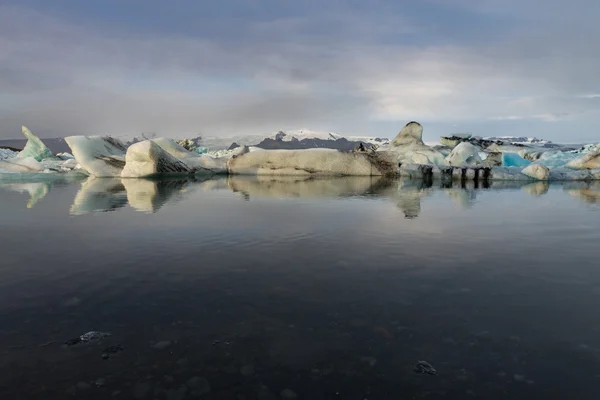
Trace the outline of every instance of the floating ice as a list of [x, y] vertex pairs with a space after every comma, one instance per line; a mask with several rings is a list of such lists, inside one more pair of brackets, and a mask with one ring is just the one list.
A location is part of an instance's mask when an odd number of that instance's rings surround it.
[[36, 136], [26, 127], [22, 125], [22, 133], [28, 140], [24, 149], [19, 153], [18, 158], [25, 158], [32, 157], [37, 161], [41, 161], [46, 158], [52, 157], [53, 153], [48, 149], [40, 139]]
[[350, 153], [327, 149], [309, 149], [307, 150], [264, 150], [251, 152], [232, 158], [228, 161], [228, 169], [231, 174], [252, 175], [287, 175], [291, 176], [306, 175], [319, 175], [342, 176], [348, 175], [361, 176], [372, 176], [391, 175], [396, 173], [396, 165], [392, 157], [388, 154], [377, 152], [354, 152]]
[[4, 160], [9, 159], [16, 157], [19, 153], [11, 150], [9, 149], [0, 148], [0, 160]]
[[121, 177], [126, 178], [133, 178], [150, 177], [160, 175], [189, 175], [193, 174], [195, 170], [187, 166], [185, 163], [174, 157], [156, 143], [150, 140], [146, 140], [132, 145], [127, 149], [125, 166], [121, 173]]
[[546, 167], [542, 165], [538, 164], [530, 164], [529, 166], [525, 167], [522, 171], [523, 174], [529, 176], [538, 180], [548, 180], [550, 177], [550, 170]]
[[151, 140], [172, 156], [186, 164], [189, 167], [195, 170], [194, 173], [227, 173], [226, 159], [219, 159], [187, 150], [171, 139], [167, 138], [157, 138]]
[[565, 166], [568, 168], [579, 170], [586, 169], [596, 169], [600, 168], [600, 152], [589, 152], [568, 162]]
[[404, 126], [397, 136], [395, 137], [389, 145], [378, 147], [377, 152], [388, 152], [392, 154], [396, 157], [398, 163], [402, 164], [407, 163], [429, 164], [440, 165], [446, 165], [446, 161], [444, 155], [440, 152], [424, 144], [422, 139], [423, 127], [418, 123], [413, 121]]
[[482, 161], [479, 155], [479, 148], [468, 142], [462, 142], [458, 144], [446, 158], [447, 163], [452, 166], [471, 165], [477, 165]]
[[112, 177], [119, 176], [125, 164], [125, 158], [126, 146], [117, 139], [110, 137], [92, 136], [88, 137], [84, 136], [72, 136], [64, 138], [71, 149], [74, 156], [77, 161], [90, 175], [98, 177]]
[[502, 153], [502, 166], [507, 167], [523, 167], [527, 166], [532, 163], [531, 162], [531, 161], [525, 159], [520, 156], [519, 154], [515, 153]]

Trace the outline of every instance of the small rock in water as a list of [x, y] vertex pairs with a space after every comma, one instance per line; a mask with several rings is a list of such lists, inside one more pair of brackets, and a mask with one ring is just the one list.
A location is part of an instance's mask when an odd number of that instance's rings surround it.
[[418, 361], [414, 368], [415, 372], [422, 374], [436, 375], [437, 374], [437, 370], [429, 363], [425, 361]]
[[86, 342], [94, 340], [98, 340], [112, 335], [110, 334], [112, 333], [95, 331], [90, 331], [76, 338], [70, 339], [65, 342], [66, 345], [70, 346], [84, 342]]
[[78, 384], [77, 382], [76, 388], [79, 390], [87, 390], [91, 388], [91, 385], [89, 383], [83, 382], [79, 382]]
[[155, 349], [162, 350], [167, 348], [170, 347], [172, 343], [169, 341], [162, 341], [155, 343], [152, 347]]
[[281, 397], [284, 399], [292, 400], [293, 399], [297, 399], [298, 397], [298, 396], [295, 392], [288, 388], [287, 388], [281, 391]]
[[146, 398], [146, 397], [149, 393], [151, 389], [151, 384], [148, 382], [140, 382], [135, 385], [133, 392], [134, 399], [140, 400]]

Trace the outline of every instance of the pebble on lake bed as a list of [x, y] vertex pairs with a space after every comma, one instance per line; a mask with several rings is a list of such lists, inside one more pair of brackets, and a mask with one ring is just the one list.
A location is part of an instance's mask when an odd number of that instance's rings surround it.
[[418, 361], [414, 368], [415, 372], [422, 374], [437, 375], [437, 370], [429, 363], [425, 361]]

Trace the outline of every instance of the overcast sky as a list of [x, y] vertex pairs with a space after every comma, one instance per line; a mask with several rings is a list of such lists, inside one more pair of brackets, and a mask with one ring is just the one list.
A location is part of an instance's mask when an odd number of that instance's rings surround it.
[[600, 0], [254, 0], [112, 0], [92, 1], [70, 0], [0, 0], [0, 138], [20, 138], [20, 124], [24, 124], [41, 137], [86, 134], [138, 135], [144, 131], [172, 137], [266, 133], [280, 129], [326, 130], [345, 134], [393, 137], [406, 122], [414, 119], [423, 123], [427, 141], [452, 132], [472, 132], [479, 135], [530, 135], [564, 142], [600, 140]]

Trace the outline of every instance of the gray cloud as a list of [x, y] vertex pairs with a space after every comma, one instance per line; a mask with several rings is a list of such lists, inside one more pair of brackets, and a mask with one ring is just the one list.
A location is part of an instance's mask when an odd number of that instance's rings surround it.
[[[578, 0], [569, 7], [558, 4], [461, 0], [449, 7], [466, 10], [482, 19], [495, 17], [512, 21], [505, 30], [490, 32], [488, 40], [468, 40], [468, 34], [478, 36], [478, 30], [460, 34], [461, 41], [444, 41], [430, 16], [373, 12], [366, 15], [349, 11], [337, 13], [335, 7], [316, 17], [297, 16], [243, 21], [230, 28], [237, 33], [220, 39], [214, 35], [190, 35], [169, 32], [139, 33], [88, 27], [21, 7], [0, 7], [0, 136], [14, 137], [21, 123], [28, 124], [43, 136], [79, 133], [137, 134], [146, 130], [168, 135], [204, 131], [217, 134], [262, 132], [275, 129], [301, 127], [390, 136], [407, 120], [418, 119], [447, 130], [458, 123], [494, 129], [507, 121], [529, 121], [556, 140], [562, 135], [592, 140], [599, 112], [595, 94], [599, 93], [600, 44], [594, 39], [600, 32], [597, 24], [587, 24], [600, 13], [591, 1]], [[572, 124], [578, 128], [565, 132], [560, 122]]]

